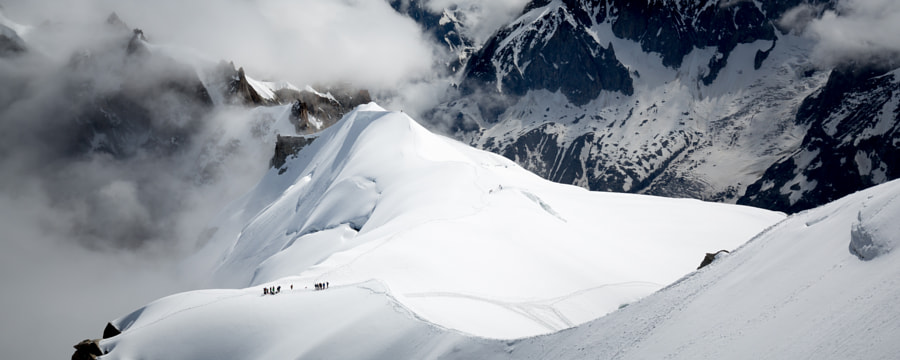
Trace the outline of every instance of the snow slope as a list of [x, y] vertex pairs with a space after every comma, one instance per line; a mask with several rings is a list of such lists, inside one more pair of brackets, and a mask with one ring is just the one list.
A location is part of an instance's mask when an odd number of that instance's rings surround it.
[[[900, 354], [900, 344], [896, 341], [900, 328], [900, 309], [895, 305], [900, 293], [900, 254], [895, 250], [900, 243], [900, 228], [896, 221], [900, 213], [900, 181], [894, 181], [846, 197], [821, 207], [795, 215], [763, 233], [731, 255], [622, 310], [575, 329], [518, 343], [512, 355], [501, 357], [526, 359], [591, 357], [611, 359], [636, 359], [659, 358], [684, 359], [720, 358], [737, 359], [896, 359]], [[492, 344], [484, 348], [468, 349], [467, 353], [489, 354], [503, 345]], [[859, 249], [874, 250], [868, 256], [858, 257]]]
[[895, 359], [900, 352], [896, 336], [900, 328], [900, 309], [894, 305], [900, 294], [899, 228], [895, 220], [900, 214], [900, 181], [894, 181], [793, 216], [764, 231], [730, 255], [656, 293], [611, 314], [569, 330], [525, 339], [500, 341], [465, 336], [421, 321], [402, 307], [377, 281], [322, 291], [289, 291], [273, 296], [262, 296], [254, 289], [205, 291], [181, 294], [162, 299], [115, 322], [126, 332], [102, 342], [101, 347], [110, 352], [105, 358], [343, 358], [395, 359], [399, 358], [494, 359], [600, 358], [604, 359], [695, 358], [765, 359]]
[[[223, 326], [277, 317], [294, 327], [315, 326], [313, 332], [337, 336], [355, 323], [403, 317], [404, 327], [435, 329], [447, 328], [482, 337], [508, 339], [554, 332], [592, 320], [651, 293], [695, 269], [706, 251], [735, 248], [764, 228], [782, 219], [784, 215], [754, 208], [627, 194], [599, 193], [543, 180], [504, 158], [428, 132], [403, 113], [388, 112], [373, 104], [361, 106], [322, 134], [281, 169], [272, 169], [254, 190], [225, 210], [206, 249], [190, 262], [196, 268], [205, 263], [215, 268], [215, 285], [248, 289], [200, 291], [161, 300], [117, 322], [126, 333], [108, 346], [143, 348], [144, 341], [156, 342], [181, 323], [212, 319], [203, 329], [229, 328], [223, 333], [215, 333], [215, 344], [227, 339], [245, 339], [267, 328]], [[359, 314], [338, 309], [326, 315], [330, 321], [307, 320], [321, 315], [319, 310], [341, 304], [355, 308], [362, 294], [379, 293], [370, 311]], [[317, 342], [305, 342], [305, 336], [265, 340], [302, 352]], [[262, 297], [263, 286], [282, 286], [283, 294]], [[328, 281], [333, 289], [312, 292], [313, 283]], [[298, 331], [277, 326], [273, 329], [290, 335]]]

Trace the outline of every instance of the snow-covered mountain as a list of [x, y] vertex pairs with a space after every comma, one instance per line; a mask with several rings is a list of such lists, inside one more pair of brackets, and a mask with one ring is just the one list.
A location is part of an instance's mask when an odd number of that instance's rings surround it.
[[[578, 358], [588, 356], [625, 359], [653, 357], [694, 358], [727, 354], [729, 358], [795, 358], [800, 356], [885, 358], [900, 351], [890, 337], [897, 331], [896, 312], [889, 304], [897, 297], [895, 255], [898, 182], [892, 182], [791, 217], [748, 207], [625, 194], [597, 193], [540, 179], [503, 158], [432, 134], [401, 113], [386, 112], [372, 104], [359, 108], [288, 160], [282, 173], [273, 168], [253, 191], [224, 211], [215, 234], [203, 253], [191, 261], [215, 267], [219, 282], [248, 287], [231, 290], [202, 290], [169, 296], [111, 322], [108, 338], [81, 346], [110, 358], [443, 358]], [[752, 240], [710, 266], [690, 274], [705, 250], [734, 247], [760, 231]], [[569, 330], [518, 340], [511, 339], [575, 326]], [[264, 295], [262, 288], [281, 287], [277, 295]], [[330, 282], [327, 290], [313, 290], [313, 283]], [[676, 282], [641, 300], [637, 299], [670, 282]]]
[[[73, 224], [61, 226], [70, 238], [91, 247], [136, 248], [151, 243], [177, 243], [196, 238], [197, 234], [178, 235], [183, 227], [202, 226], [205, 220], [195, 226], [178, 214], [195, 205], [188, 200], [195, 192], [216, 187], [233, 188], [252, 185], [265, 169], [278, 135], [292, 135], [316, 132], [332, 124], [356, 105], [370, 101], [368, 93], [348, 87], [299, 88], [289, 83], [256, 80], [230, 63], [212, 61], [175, 46], [150, 42], [142, 30], [131, 28], [114, 13], [104, 20], [86, 23], [48, 23], [28, 28], [1, 17], [5, 36], [23, 42], [22, 50], [2, 59], [3, 80], [0, 84], [0, 106], [3, 143], [0, 149], [5, 174], [19, 174], [5, 184], [35, 183], [46, 192], [56, 208], [73, 210]], [[66, 32], [89, 34], [61, 49], [55, 38]], [[244, 174], [227, 174], [230, 165], [242, 168]], [[223, 205], [232, 199], [222, 198]], [[123, 202], [118, 196], [131, 200]]]
[[[248, 288], [241, 290], [205, 291], [171, 298], [115, 323], [124, 333], [115, 339], [126, 340], [130, 334], [146, 333], [140, 324], [176, 324], [162, 319], [184, 310], [209, 301], [205, 293], [221, 300], [222, 305], [236, 304], [222, 298], [238, 294], [258, 307], [277, 296], [316, 296], [312, 283], [328, 281], [335, 288], [322, 293], [346, 294], [349, 298], [329, 301], [332, 305], [356, 303], [357, 297], [375, 288], [396, 300], [378, 299], [363, 313], [335, 311], [344, 327], [371, 312], [395, 314], [393, 300], [415, 316], [454, 330], [495, 338], [511, 338], [555, 331], [593, 319], [652, 292], [695, 268], [704, 251], [734, 248], [761, 229], [781, 219], [783, 215], [753, 208], [624, 194], [592, 193], [580, 188], [552, 183], [530, 174], [508, 160], [429, 133], [404, 114], [387, 112], [371, 104], [348, 115], [340, 124], [325, 131], [279, 169], [272, 169], [255, 189], [225, 211], [206, 249], [189, 262], [195, 271], [215, 270], [217, 284]], [[261, 297], [262, 286], [281, 286], [283, 294]], [[120, 357], [147, 350], [126, 350], [135, 343], [123, 342]], [[304, 327], [305, 312], [298, 312], [291, 322]], [[303, 309], [321, 314], [320, 307], [312, 303]], [[208, 351], [201, 345], [188, 352], [196, 355]], [[298, 344], [301, 350], [317, 344], [312, 341]], [[249, 353], [235, 350], [232, 355], [242, 357]], [[244, 349], [258, 352], [256, 344]]]
[[[898, 18], [893, 4], [837, 0], [590, 0], [391, 0], [379, 2], [264, 2], [179, 5], [178, 16], [160, 20], [143, 2], [65, 4], [12, 3], [10, 11], [32, 25], [22, 25], [0, 13], [0, 216], [9, 232], [2, 249], [6, 287], [19, 289], [0, 298], [12, 311], [6, 344], [20, 343], [27, 326], [83, 315], [96, 291], [155, 294], [101, 301], [108, 316], [162, 294], [197, 288], [198, 278], [219, 289], [175, 294], [110, 323], [102, 341], [78, 344], [79, 353], [120, 357], [572, 358], [598, 353], [611, 358], [779, 357], [894, 357], [898, 350], [884, 335], [897, 331], [892, 311], [877, 312], [896, 296], [892, 264], [896, 188], [900, 109], [897, 51], [885, 50], [880, 37], [845, 37], [866, 49], [827, 48], [822, 24]], [[744, 206], [706, 203], [684, 197], [799, 213], [769, 228], [733, 255], [719, 255], [714, 265], [692, 274], [704, 253], [734, 248], [786, 215]], [[369, 103], [373, 96], [350, 85], [328, 86], [330, 78], [373, 85], [374, 98], [423, 119], [424, 128], [401, 112], [390, 112]], [[145, 273], [177, 262], [185, 279], [156, 281]], [[17, 293], [66, 292], [68, 285], [82, 297], [43, 296], [32, 304]], [[115, 15], [103, 20], [114, 5], [152, 31], [133, 29]], [[207, 220], [264, 176], [258, 186], [228, 207], [206, 231]], [[282, 286], [279, 295], [262, 296], [262, 286]], [[669, 198], [593, 192], [587, 190], [663, 195]], [[455, 136], [462, 144], [429, 133], [425, 128]], [[58, 328], [42, 341], [70, 337]], [[812, 334], [814, 339], [792, 339], [788, 331]], [[313, 291], [313, 282], [330, 284], [328, 291]], [[31, 344], [17, 348], [14, 357], [37, 347]], [[366, 103], [332, 130], [344, 114]], [[706, 317], [709, 308], [727, 316]], [[845, 194], [886, 183], [839, 200]], [[463, 142], [498, 155], [471, 150]], [[720, 350], [744, 349], [738, 356]]]
[[475, 50], [475, 41], [466, 31], [466, 13], [457, 7], [446, 8], [439, 12], [431, 11], [426, 3], [416, 0], [389, 0], [390, 5], [397, 11], [408, 16], [413, 19], [423, 27], [423, 31], [440, 44], [442, 48], [451, 54], [446, 64], [448, 72], [457, 72], [464, 66], [468, 59]]
[[[216, 266], [216, 284], [234, 287], [257, 285], [290, 276], [305, 286], [320, 280], [342, 285], [376, 280], [386, 283], [393, 295], [419, 315], [449, 327], [491, 337], [516, 337], [557, 330], [594, 318], [669, 283], [696, 266], [698, 255], [708, 251], [733, 248], [781, 216], [761, 210], [672, 199], [596, 193], [539, 179], [508, 160], [429, 133], [403, 113], [389, 113], [372, 104], [353, 111], [337, 128], [326, 130], [279, 169], [272, 169], [255, 189], [235, 204], [209, 246], [228, 250], [208, 252]], [[517, 304], [515, 310], [496, 308], [494, 317], [509, 318], [496, 328], [469, 324], [463, 315], [448, 316], [445, 308], [494, 307], [496, 301]], [[577, 306], [586, 301], [602, 303], [588, 310]]]
[[[62, 156], [79, 156], [93, 152], [105, 153], [117, 158], [131, 158], [143, 150], [160, 157], [182, 152], [194, 142], [207, 141], [199, 134], [210, 114], [229, 106], [280, 107], [295, 129], [284, 135], [301, 134], [320, 131], [332, 124], [357, 105], [372, 101], [367, 91], [344, 86], [324, 86], [320, 91], [308, 85], [300, 88], [286, 81], [262, 81], [245, 74], [244, 69], [223, 61], [215, 63], [187, 51], [163, 44], [149, 42], [143, 31], [129, 26], [113, 12], [103, 24], [90, 24], [98, 39], [76, 49], [67, 62], [58, 67], [46, 58], [39, 44], [27, 60], [47, 66], [44, 72], [24, 81], [24, 83], [57, 81], [62, 84], [62, 100], [48, 106], [50, 112], [59, 113], [61, 126], [67, 135], [57, 140], [68, 143]], [[61, 30], [46, 24], [32, 28], [16, 24], [4, 18], [0, 25], [0, 54], [25, 52], [29, 45], [13, 29], [31, 32], [36, 42], [46, 41], [40, 37], [54, 35]], [[12, 88], [26, 86], [10, 82], [4, 86], [4, 91], [15, 92]], [[275, 119], [255, 119], [264, 126]], [[12, 102], [19, 100], [26, 95], [12, 95]], [[72, 31], [85, 31], [76, 25]], [[11, 66], [26, 67], [12, 62]], [[39, 118], [45, 114], [31, 114]]]
[[768, 168], [761, 178], [751, 185], [738, 203], [796, 211], [814, 206], [824, 200], [832, 200], [857, 190], [866, 188], [900, 177], [898, 166], [900, 154], [900, 72], [896, 70], [887, 71], [883, 68], [865, 66], [837, 68], [832, 71], [826, 84], [803, 102], [797, 113], [797, 121], [808, 128], [800, 147]]
[[[478, 147], [503, 155], [545, 178], [594, 190], [642, 193], [740, 203], [793, 212], [813, 207], [866, 187], [896, 178], [891, 152], [898, 115], [892, 61], [846, 63], [833, 69], [813, 62], [811, 56], [815, 41], [802, 34], [801, 26], [783, 21], [785, 14], [803, 10], [812, 19], [837, 6], [835, 1], [612, 1], [544, 0], [529, 2], [519, 18], [499, 30], [475, 51], [459, 76], [459, 93], [426, 115], [424, 120]], [[824, 127], [819, 123], [841, 121], [858, 130], [816, 135]], [[858, 99], [877, 95], [878, 103], [861, 105]]]

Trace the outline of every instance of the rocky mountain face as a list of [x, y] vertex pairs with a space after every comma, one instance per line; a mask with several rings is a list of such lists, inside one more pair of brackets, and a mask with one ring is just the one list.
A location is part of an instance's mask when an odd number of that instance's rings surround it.
[[882, 69], [866, 67], [845, 66], [832, 71], [825, 86], [804, 100], [797, 114], [796, 120], [799, 126], [807, 126], [808, 130], [799, 149], [769, 167], [760, 179], [749, 186], [745, 195], [737, 203], [771, 208], [791, 212], [808, 209], [865, 188], [871, 187], [900, 177], [900, 92], [900, 81], [897, 70], [886, 72]]
[[349, 85], [321, 86], [321, 91], [312, 88], [298, 89], [286, 83], [280, 84], [250, 80], [242, 67], [236, 68], [233, 63], [221, 61], [215, 68], [207, 80], [208, 86], [221, 93], [226, 104], [239, 105], [249, 107], [291, 105], [290, 118], [297, 134], [310, 134], [331, 126], [345, 114], [357, 106], [372, 101], [368, 90], [355, 88]]
[[200, 125], [200, 119], [210, 111], [213, 105], [212, 98], [194, 69], [171, 58], [154, 53], [147, 48], [147, 40], [140, 29], [130, 29], [113, 13], [108, 19], [104, 31], [109, 35], [109, 41], [76, 52], [57, 74], [67, 100], [48, 105], [59, 107], [58, 112], [62, 120], [50, 131], [57, 132], [59, 126], [63, 127], [61, 142], [69, 145], [60, 148], [64, 154], [106, 153], [116, 158], [132, 157], [140, 151], [162, 154], [177, 152], [190, 141]]
[[707, 62], [708, 71], [700, 78], [703, 84], [710, 85], [727, 62], [730, 54], [738, 45], [762, 40], [775, 41], [776, 31], [774, 23], [790, 5], [785, 2], [768, 1], [758, 6], [754, 2], [738, 1], [698, 1], [694, 0], [637, 2], [622, 0], [588, 1], [572, 0], [556, 1], [538, 0], [528, 4], [522, 17], [496, 34], [472, 59], [466, 71], [464, 85], [495, 83], [498, 92], [520, 95], [529, 90], [544, 89], [555, 91], [563, 86], [563, 92], [574, 105], [582, 105], [596, 98], [602, 89], [632, 95], [631, 76], [615, 57], [615, 51], [591, 34], [591, 29], [600, 24], [609, 24], [613, 36], [639, 43], [643, 52], [659, 54], [664, 66], [676, 69], [681, 67], [685, 57], [695, 49], [710, 48], [716, 50]]
[[[19, 25], [0, 16], [0, 25], [8, 27], [0, 35], [23, 42], [22, 51], [0, 54], [0, 164], [6, 173], [19, 175], [8, 183], [32, 184], [60, 212], [75, 214], [57, 227], [67, 238], [93, 249], [139, 248], [148, 244], [175, 244], [179, 239], [186, 212], [194, 211], [198, 203], [192, 195], [228, 187], [265, 169], [265, 163], [247, 161], [271, 156], [277, 135], [304, 134], [326, 128], [359, 103], [371, 101], [368, 92], [346, 86], [322, 87], [323, 93], [309, 86], [298, 88], [286, 82], [259, 81], [233, 64], [210, 62], [164, 44], [153, 43], [152, 34], [130, 27], [114, 14], [103, 21], [48, 23], [32, 26]], [[58, 47], [58, 38], [78, 40]], [[243, 173], [235, 174], [237, 163]]]
[[326, 94], [315, 91], [285, 91], [277, 93], [280, 98], [291, 99], [292, 103], [290, 117], [290, 121], [294, 126], [297, 134], [309, 134], [317, 132], [334, 124], [346, 114], [358, 106], [373, 101], [367, 89], [359, 90], [348, 87], [340, 86], [326, 88]]
[[813, 17], [836, 5], [836, 1], [716, 1], [534, 0], [525, 7], [521, 16], [478, 47], [459, 75], [459, 94], [424, 116], [434, 126], [476, 146], [504, 155], [547, 179], [602, 191], [632, 192], [740, 203], [791, 212], [811, 208], [845, 194], [895, 178], [892, 129], [898, 121], [892, 65], [878, 72], [866, 71], [867, 64], [849, 64], [837, 69], [824, 69], [809, 60], [813, 42], [781, 24], [782, 15], [802, 4]]
[[[634, 94], [633, 85], [627, 69], [617, 60], [612, 44], [602, 45], [585, 29], [592, 21], [583, 11], [573, 12], [566, 4], [539, 13], [540, 9], [531, 10], [516, 22], [506, 27], [488, 41], [481, 50], [472, 57], [466, 70], [462, 84], [463, 94], [469, 94], [486, 87], [488, 92], [521, 96], [530, 90], [544, 89], [552, 92], [561, 91], [569, 101], [578, 106], [584, 105], [598, 96], [602, 90], [619, 92], [625, 95]], [[529, 7], [538, 6], [533, 3]]]
[[474, 41], [465, 35], [463, 30], [467, 14], [455, 6], [444, 9], [439, 14], [430, 10], [424, 0], [388, 0], [391, 7], [400, 13], [407, 15], [421, 25], [425, 33], [430, 36], [452, 55], [445, 64], [450, 72], [455, 72], [462, 68], [475, 49]]
[[0, 23], [0, 57], [5, 57], [21, 53], [27, 50], [27, 48], [25, 43], [14, 30]]
[[[368, 92], [346, 85], [321, 87], [322, 93], [310, 87], [299, 89], [285, 82], [277, 83], [254, 80], [241, 68], [224, 61], [208, 68], [199, 68], [161, 52], [152, 50], [143, 30], [131, 28], [113, 12], [99, 30], [105, 39], [94, 46], [77, 51], [54, 76], [62, 85], [63, 100], [48, 105], [58, 120], [39, 132], [57, 145], [54, 157], [88, 157], [99, 154], [122, 160], [145, 155], [162, 158], [188, 151], [192, 143], [201, 149], [195, 176], [198, 183], [211, 182], [218, 170], [218, 164], [237, 149], [238, 143], [200, 137], [210, 115], [225, 105], [244, 108], [286, 106], [289, 119], [298, 135], [314, 133], [330, 126], [355, 107], [372, 101]], [[0, 33], [1, 56], [9, 56], [26, 51], [28, 45], [10, 29], [4, 27]], [[285, 152], [287, 148], [280, 148], [275, 151]]]

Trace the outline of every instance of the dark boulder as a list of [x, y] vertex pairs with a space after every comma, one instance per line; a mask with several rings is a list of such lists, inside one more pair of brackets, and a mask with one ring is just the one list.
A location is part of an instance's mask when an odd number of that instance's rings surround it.
[[104, 354], [100, 348], [99, 343], [99, 339], [87, 339], [73, 346], [76, 350], [73, 354], [71, 358], [73, 360], [93, 360]]
[[698, 270], [710, 264], [716, 260], [718, 259], [719, 255], [723, 253], [727, 254], [731, 252], [725, 250], [721, 250], [715, 253], [706, 253], [704, 258], [701, 263], [699, 267], [697, 268]]
[[112, 324], [108, 323], [105, 328], [103, 332], [103, 339], [107, 339], [118, 335], [122, 332]]

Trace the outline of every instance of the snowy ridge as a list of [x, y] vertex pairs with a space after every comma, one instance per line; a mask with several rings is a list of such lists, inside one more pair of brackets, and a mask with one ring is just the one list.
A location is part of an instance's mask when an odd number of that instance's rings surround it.
[[[477, 270], [478, 253], [490, 253], [494, 273], [519, 265], [493, 251], [511, 219], [489, 210], [502, 202], [481, 202], [482, 215], [430, 232], [447, 218], [422, 221], [434, 210], [446, 215], [466, 209], [467, 202], [446, 201], [441, 209], [426, 209], [427, 200], [410, 197], [395, 200], [389, 174], [413, 154], [399, 151], [390, 163], [364, 163], [381, 191], [374, 209], [358, 231], [347, 225], [313, 233], [322, 244], [361, 244], [343, 251], [318, 251], [323, 260], [307, 269], [289, 268], [310, 253], [297, 251], [297, 244], [317, 242], [304, 235], [260, 265], [254, 288], [196, 291], [165, 297], [113, 322], [124, 333], [101, 342], [107, 358], [220, 358], [224, 359], [313, 358], [367, 359], [434, 358], [528, 359], [597, 357], [616, 359], [674, 358], [683, 359], [722, 357], [741, 359], [846, 358], [893, 358], [900, 350], [893, 337], [900, 329], [900, 311], [892, 305], [900, 294], [896, 218], [900, 213], [900, 181], [890, 182], [786, 219], [755, 209], [625, 194], [590, 193], [573, 187], [536, 181], [527, 189], [509, 190], [515, 180], [523, 185], [536, 177], [517, 178], [522, 169], [502, 167], [507, 185], [497, 195], [525, 201], [504, 211], [530, 203], [538, 206], [517, 225], [536, 231], [534, 221], [559, 232], [558, 223], [577, 228], [581, 220], [564, 199], [578, 193], [577, 202], [598, 211], [593, 229], [607, 235], [627, 233], [633, 208], [643, 209], [641, 227], [655, 227], [666, 220], [690, 223], [693, 237], [703, 237], [729, 217], [770, 219], [755, 222], [753, 239], [700, 271], [693, 272], [655, 293], [594, 321], [563, 323], [567, 316], [601, 305], [603, 298], [621, 302], [624, 287], [656, 286], [641, 281], [620, 284], [602, 297], [581, 297], [604, 287], [587, 286], [584, 278], [607, 277], [594, 269], [580, 269], [577, 276], [559, 269], [575, 264], [587, 251], [593, 263], [611, 263], [640, 238], [604, 244], [604, 252], [592, 252], [592, 247], [570, 248], [565, 265], [546, 259], [556, 256], [538, 240], [522, 238], [516, 246], [544, 252], [526, 265], [552, 274], [556, 281], [582, 287], [579, 292], [553, 297], [554, 283], [531, 283], [526, 294]], [[367, 105], [327, 131], [288, 166], [293, 175], [279, 177], [272, 173], [238, 205], [257, 213], [248, 202], [259, 197], [273, 205], [258, 213], [237, 242], [249, 241], [247, 229], [268, 219], [267, 211], [282, 202], [292, 187], [315, 187], [315, 179], [302, 176], [311, 165], [326, 166], [337, 179], [363, 168], [352, 156], [337, 169], [316, 161], [328, 157], [320, 151], [334, 145], [366, 160], [386, 154], [365, 145], [386, 146], [379, 138], [389, 133], [390, 144], [408, 146], [407, 137], [434, 142], [420, 159], [451, 161], [480, 160], [490, 167], [509, 163], [498, 157], [479, 153], [418, 130], [406, 116]], [[566, 331], [518, 340], [489, 340], [453, 331], [463, 325], [468, 333], [503, 324], [519, 327], [531, 321], [533, 327], [576, 326]], [[450, 248], [433, 249], [445, 240], [461, 241], [451, 232], [470, 225], [493, 235], [480, 239], [477, 252], [467, 252], [464, 261]], [[400, 188], [435, 185], [452, 194], [451, 199], [473, 195], [447, 186], [437, 175], [415, 185], [405, 181]], [[375, 227], [382, 210], [397, 210], [392, 201], [405, 201], [404, 208], [418, 210]], [[452, 280], [469, 276], [473, 269], [481, 283], [494, 285], [467, 292]], [[311, 282], [331, 281], [330, 290], [312, 291]], [[643, 248], [628, 254], [627, 264], [655, 248]], [[652, 279], [667, 263], [657, 263], [643, 273]], [[279, 295], [262, 295], [262, 286], [281, 286]], [[411, 237], [393, 227], [409, 228], [413, 222], [420, 230]], [[688, 247], [681, 230], [665, 232]], [[227, 258], [241, 258], [244, 251], [237, 245]], [[612, 213], [624, 215], [607, 225], [601, 221]], [[490, 287], [503, 287], [504, 296], [490, 295]], [[694, 222], [684, 214], [699, 214], [705, 221]], [[646, 210], [666, 208], [667, 218]], [[533, 280], [530, 274], [514, 274], [506, 280], [523, 277]], [[284, 230], [271, 221], [273, 235]], [[552, 240], [556, 247], [564, 245], [560, 236]], [[388, 269], [402, 261], [400, 272]], [[609, 264], [627, 271], [626, 264]], [[445, 276], [433, 271], [438, 264]], [[220, 271], [235, 264], [226, 261]]]
[[[738, 359], [850, 358], [889, 359], [900, 353], [900, 345], [892, 338], [900, 328], [900, 312], [892, 304], [900, 293], [896, 280], [900, 274], [896, 252], [882, 252], [867, 261], [852, 254], [852, 246], [860, 240], [854, 229], [863, 227], [887, 248], [897, 246], [897, 224], [884, 217], [900, 215], [900, 181], [894, 181], [849, 196], [824, 206], [795, 215], [762, 233], [729, 256], [661, 291], [620, 311], [570, 331], [522, 341], [508, 358], [566, 358], [586, 353], [603, 358], [630, 359], [659, 358], [688, 359], [723, 357]], [[475, 348], [470, 353], [491, 353], [484, 348]]]
[[[246, 76], [247, 82], [262, 98], [269, 101], [276, 102], [278, 99], [276, 92], [280, 90], [292, 90], [300, 93], [300, 89], [289, 82], [285, 81], [263, 81], [254, 79], [249, 76]], [[316, 94], [322, 97], [328, 97], [316, 91], [309, 86], [305, 86], [305, 90]]]
[[[262, 297], [262, 286], [280, 285], [284, 294], [311, 300], [350, 304], [357, 300], [339, 294], [360, 294], [358, 288], [375, 280], [397, 304], [383, 307], [375, 316], [396, 317], [396, 307], [413, 328], [446, 328], [481, 337], [506, 339], [554, 332], [592, 320], [651, 293], [695, 269], [704, 252], [735, 247], [785, 215], [752, 208], [627, 194], [593, 193], [577, 187], [547, 182], [506, 159], [428, 132], [403, 113], [388, 112], [374, 104], [359, 107], [301, 151], [296, 158], [288, 160], [283, 175], [273, 168], [255, 189], [224, 212], [213, 240], [196, 259], [207, 259], [216, 270], [216, 285], [247, 288], [196, 293], [205, 303], [221, 294], [239, 297], [220, 303], [224, 307], [259, 306], [272, 297]], [[151, 320], [169, 315], [146, 315], [146, 328], [165, 328], [177, 322]], [[340, 291], [311, 291], [313, 283], [327, 282]], [[298, 320], [319, 306], [312, 306], [305, 310], [290, 310]], [[334, 321], [352, 323], [364, 320], [350, 317]], [[324, 333], [342, 331], [327, 324]], [[164, 313], [182, 312], [176, 305]]]

